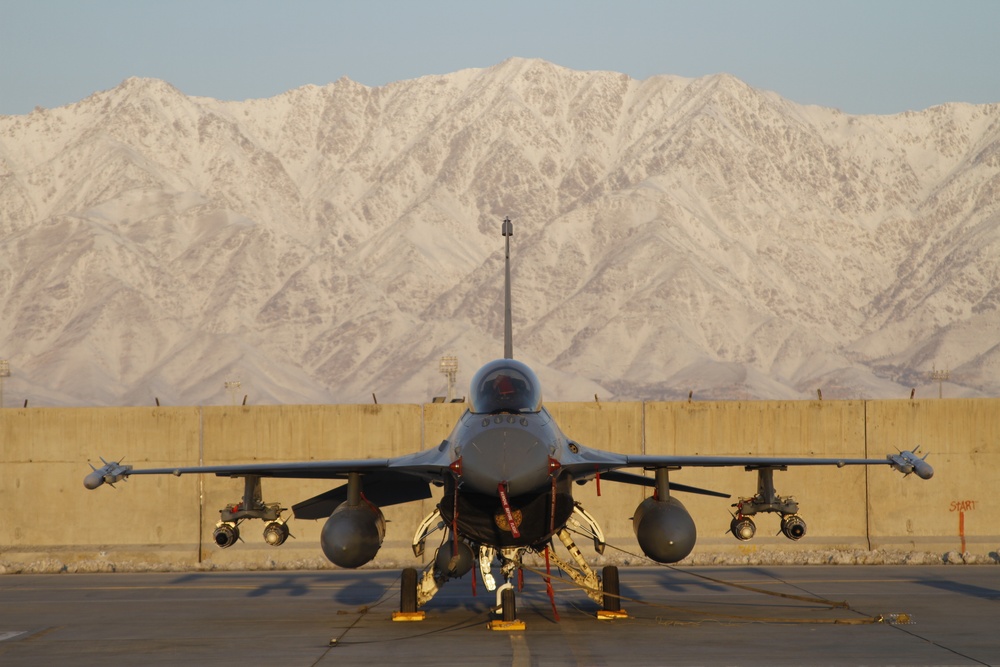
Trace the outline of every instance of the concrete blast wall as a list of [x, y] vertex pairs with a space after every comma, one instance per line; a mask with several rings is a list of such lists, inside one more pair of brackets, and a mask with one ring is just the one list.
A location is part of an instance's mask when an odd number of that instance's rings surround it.
[[[85, 491], [81, 480], [100, 456], [120, 458], [138, 468], [264, 462], [391, 457], [434, 446], [448, 435], [464, 406], [448, 404], [415, 405], [0, 409], [0, 502], [6, 510], [0, 524], [0, 560], [9, 564], [98, 562], [266, 567], [272, 565], [328, 566], [317, 543], [323, 521], [290, 521], [293, 538], [280, 548], [266, 547], [260, 535], [261, 521], [242, 524], [243, 543], [224, 551], [215, 547], [211, 536], [220, 508], [241, 499], [243, 481], [206, 475], [135, 477], [112, 488]], [[993, 495], [1000, 477], [1000, 399], [963, 400], [635, 403], [558, 403], [547, 406], [567, 435], [589, 446], [625, 453], [845, 457], [876, 457], [920, 445], [930, 453], [936, 476], [928, 481], [903, 476], [888, 468], [800, 468], [774, 474], [777, 492], [797, 498], [810, 532], [799, 544], [777, 537], [778, 517], [759, 516], [757, 538], [741, 544], [727, 534], [732, 502], [756, 492], [756, 475], [740, 469], [685, 469], [670, 473], [673, 481], [730, 493], [732, 500], [678, 493], [700, 527], [695, 554], [742, 553], [769, 549], [885, 548], [932, 552], [963, 551], [984, 555], [1000, 547], [998, 502]], [[638, 553], [629, 518], [647, 490], [605, 481], [576, 487], [575, 497], [599, 520], [611, 544]], [[376, 565], [415, 563], [409, 544], [417, 524], [439, 501], [435, 499], [386, 508], [387, 536]], [[339, 485], [339, 481], [263, 479], [264, 500], [288, 506]]]

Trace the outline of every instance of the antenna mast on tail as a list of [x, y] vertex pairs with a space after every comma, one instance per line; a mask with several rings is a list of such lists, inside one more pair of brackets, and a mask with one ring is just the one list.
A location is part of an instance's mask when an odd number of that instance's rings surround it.
[[502, 234], [505, 238], [506, 242], [505, 255], [505, 306], [504, 359], [513, 359], [512, 329], [511, 314], [511, 287], [510, 264], [510, 238], [513, 234], [513, 227], [509, 217], [505, 217], [502, 227]]

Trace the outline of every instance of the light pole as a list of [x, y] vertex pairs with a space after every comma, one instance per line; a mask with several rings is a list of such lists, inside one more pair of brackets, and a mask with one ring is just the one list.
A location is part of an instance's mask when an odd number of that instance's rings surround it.
[[237, 405], [237, 397], [241, 388], [241, 381], [237, 379], [235, 380], [226, 380], [224, 383], [225, 389], [230, 393], [234, 407]]
[[950, 380], [950, 370], [938, 370], [934, 367], [930, 375], [932, 381], [937, 381], [939, 384], [939, 399], [943, 397], [943, 382]]
[[3, 358], [0, 362], [0, 408], [4, 408], [3, 395], [4, 378], [10, 377], [9, 361]]
[[451, 403], [454, 397], [454, 387], [456, 380], [458, 369], [458, 361], [456, 356], [442, 356], [439, 365], [439, 371], [447, 377], [448, 383], [446, 402]]

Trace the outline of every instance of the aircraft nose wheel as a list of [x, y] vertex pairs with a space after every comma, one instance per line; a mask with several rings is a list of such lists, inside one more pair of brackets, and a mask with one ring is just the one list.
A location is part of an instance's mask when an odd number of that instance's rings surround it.
[[517, 619], [516, 614], [516, 595], [512, 584], [509, 582], [497, 589], [501, 619], [492, 621], [487, 625], [488, 629], [496, 631], [515, 631], [524, 630], [525, 626], [524, 622]]
[[516, 598], [513, 588], [505, 588], [501, 593], [501, 604], [502, 620], [507, 623], [516, 621]]

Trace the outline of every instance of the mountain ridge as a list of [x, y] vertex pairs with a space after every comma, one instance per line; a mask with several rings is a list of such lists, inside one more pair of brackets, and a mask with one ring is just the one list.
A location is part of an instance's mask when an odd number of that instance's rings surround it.
[[422, 401], [444, 392], [437, 357], [455, 353], [461, 362], [460, 383], [502, 350], [500, 219], [514, 218], [515, 353], [538, 369], [550, 400], [687, 398], [810, 398], [905, 397], [912, 386], [928, 393], [931, 368], [952, 369], [949, 395], [994, 395], [1000, 386], [1000, 105], [951, 104], [892, 116], [851, 116], [832, 109], [800, 106], [724, 74], [694, 79], [663, 75], [640, 81], [612, 72], [575, 72], [541, 60], [512, 59], [496, 65], [369, 88], [345, 78], [324, 86], [304, 86], [268, 99], [227, 102], [186, 96], [165, 81], [133, 78], [67, 107], [0, 118], [1, 351], [12, 361], [7, 396], [25, 394], [34, 404], [101, 405], [226, 402], [223, 380], [239, 375], [253, 402], [331, 402]]

